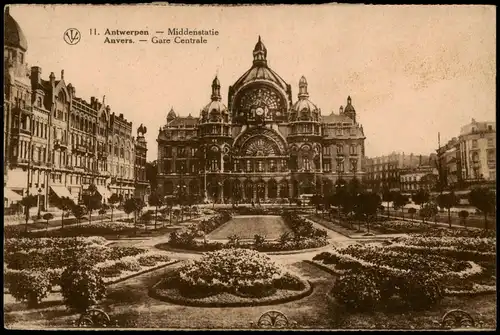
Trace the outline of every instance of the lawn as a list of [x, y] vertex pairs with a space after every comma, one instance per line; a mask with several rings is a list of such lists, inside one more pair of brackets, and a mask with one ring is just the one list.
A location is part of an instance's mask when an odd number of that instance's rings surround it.
[[[357, 313], [349, 314], [339, 310], [331, 300], [326, 297], [336, 278], [310, 264], [299, 262], [290, 265], [290, 268], [314, 284], [314, 292], [304, 299], [275, 306], [268, 306], [233, 308], [203, 308], [174, 305], [151, 298], [147, 289], [168, 273], [182, 265], [178, 264], [135, 277], [123, 282], [109, 286], [107, 299], [101, 305], [121, 327], [132, 328], [184, 328], [198, 329], [223, 328], [227, 329], [248, 328], [251, 322], [256, 323], [261, 314], [269, 310], [279, 310], [291, 320], [297, 322], [300, 328], [346, 329], [428, 329], [436, 326], [436, 321], [440, 321], [443, 315], [451, 309], [459, 308], [470, 312], [475, 319], [484, 323], [483, 328], [496, 328], [496, 295], [492, 294], [469, 297], [447, 297], [437, 306], [430, 310], [418, 312], [390, 311], [377, 311], [373, 313]], [[78, 316], [70, 314], [59, 301], [46, 301], [39, 309], [27, 310], [19, 303], [5, 301], [4, 315], [7, 328], [19, 328], [34, 327], [53, 328], [69, 327]]]
[[235, 216], [229, 221], [206, 236], [208, 239], [215, 240], [221, 240], [228, 239], [229, 236], [236, 235], [243, 239], [253, 239], [256, 234], [264, 236], [268, 239], [278, 239], [284, 232], [292, 232], [280, 216]]
[[[300, 262], [289, 266], [293, 270], [298, 272], [315, 285], [314, 292], [309, 296], [299, 300], [275, 306], [242, 307], [238, 308], [215, 308], [180, 306], [157, 300], [148, 296], [148, 288], [154, 284], [166, 274], [178, 268], [181, 264], [171, 266], [132, 278], [124, 282], [109, 286], [107, 298], [101, 305], [114, 320], [118, 320], [119, 327], [136, 328], [210, 329], [217, 328], [230, 329], [249, 328], [251, 322], [256, 323], [261, 315], [270, 310], [278, 310], [285, 314], [291, 321], [295, 321], [305, 328], [329, 328], [326, 294], [332, 283], [332, 276], [311, 265]], [[55, 302], [45, 304], [43, 309], [19, 311], [18, 303], [8, 304], [5, 308], [5, 319], [7, 328], [34, 327], [55, 328], [70, 327], [72, 321], [76, 320], [79, 316], [68, 313], [63, 306]]]
[[439, 328], [438, 323], [442, 318], [446, 312], [455, 309], [460, 309], [470, 313], [476, 323], [482, 323], [482, 329], [496, 329], [496, 294], [486, 294], [488, 295], [468, 296], [452, 296], [444, 298], [438, 305], [431, 309], [423, 311], [404, 311], [400, 310], [376, 311], [372, 313], [356, 313], [348, 314], [338, 310], [334, 313], [339, 316], [335, 324], [335, 328], [350, 329], [425, 329]]

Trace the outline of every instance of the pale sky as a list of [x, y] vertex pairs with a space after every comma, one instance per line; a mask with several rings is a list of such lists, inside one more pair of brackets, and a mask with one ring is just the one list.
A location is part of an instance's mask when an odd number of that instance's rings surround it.
[[[77, 96], [89, 101], [91, 96], [106, 97], [106, 102], [116, 114], [124, 113], [127, 119], [133, 122], [134, 132], [141, 123], [147, 126], [148, 160], [157, 158], [156, 138], [171, 106], [179, 114], [197, 116], [210, 99], [212, 80], [217, 72], [220, 81], [223, 101], [226, 105], [228, 89], [252, 64], [252, 51], [260, 34], [268, 52], [268, 65], [292, 86], [293, 99], [297, 99], [299, 78], [303, 75], [307, 78], [311, 100], [327, 115], [345, 105], [347, 96], [351, 96], [358, 120], [364, 126], [366, 155], [372, 157], [396, 151], [419, 154], [429, 154], [437, 149], [437, 133], [441, 132], [441, 144], [458, 135], [460, 128], [474, 118], [478, 121], [495, 120], [496, 34], [495, 6], [379, 6], [357, 5], [273, 6], [220, 7], [198, 6], [139, 6], [11, 5], [11, 15], [18, 21], [28, 41], [27, 63], [31, 66], [41, 66], [44, 80], [53, 72], [60, 78], [61, 68], [65, 71], [65, 81], [75, 86]], [[219, 36], [207, 36], [208, 43], [193, 45], [140, 43], [119, 45], [103, 43], [105, 28], [149, 30], [150, 34], [170, 28], [217, 29]], [[68, 45], [62, 40], [66, 28], [78, 28], [82, 33], [82, 39], [77, 45]], [[90, 28], [95, 28], [102, 36], [89, 36]]]

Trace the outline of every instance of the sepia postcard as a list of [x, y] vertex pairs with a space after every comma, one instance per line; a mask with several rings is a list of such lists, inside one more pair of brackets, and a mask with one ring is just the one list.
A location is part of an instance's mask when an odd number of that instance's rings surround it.
[[496, 7], [483, 5], [441, 5], [387, 6], [355, 4], [293, 5], [177, 5], [161, 3], [129, 5], [4, 5], [4, 101], [3, 105], [4, 219], [4, 328], [19, 330], [103, 329], [222, 330], [489, 330], [496, 329]]

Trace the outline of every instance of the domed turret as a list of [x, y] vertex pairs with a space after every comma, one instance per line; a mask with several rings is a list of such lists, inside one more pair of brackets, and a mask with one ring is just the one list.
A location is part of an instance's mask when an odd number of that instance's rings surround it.
[[209, 122], [207, 121], [216, 122], [221, 122], [227, 119], [228, 111], [227, 107], [221, 102], [220, 86], [220, 82], [216, 75], [212, 83], [212, 89], [211, 102], [202, 109], [201, 118], [202, 122]]
[[167, 116], [167, 123], [168, 123], [172, 121], [177, 117], [175, 112], [173, 108], [174, 107], [172, 107]]
[[356, 112], [352, 104], [352, 101], [350, 96], [348, 96], [347, 100], [347, 104], [344, 110], [344, 114], [350, 118], [356, 123]]
[[254, 64], [259, 65], [267, 65], [267, 50], [261, 40], [261, 38], [259, 35], [258, 41], [255, 46], [253, 52], [254, 60]]
[[287, 98], [291, 100], [290, 86], [275, 72], [267, 65], [267, 50], [260, 37], [254, 48], [253, 53], [253, 63], [252, 67], [239, 78], [229, 89], [229, 101], [232, 101], [233, 93], [237, 93], [242, 87], [258, 82], [264, 82], [271, 83], [288, 95]]
[[291, 112], [292, 120], [290, 121], [312, 121], [319, 122], [319, 111], [316, 105], [309, 100], [309, 94], [307, 90], [308, 85], [306, 79], [303, 75], [299, 82], [299, 89], [298, 100], [292, 107], [292, 114]]
[[16, 21], [10, 14], [9, 7], [6, 7], [4, 15], [4, 36], [5, 40], [4, 41], [5, 45], [14, 48], [20, 49], [24, 52], [26, 52], [28, 48], [27, 41], [22, 30], [19, 25]]

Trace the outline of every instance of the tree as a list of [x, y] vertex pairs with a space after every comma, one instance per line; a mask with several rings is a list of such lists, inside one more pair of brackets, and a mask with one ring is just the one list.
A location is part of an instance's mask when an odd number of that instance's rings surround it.
[[351, 195], [355, 195], [359, 194], [363, 192], [363, 187], [359, 179], [355, 177], [348, 182], [347, 186], [347, 190]]
[[322, 196], [318, 194], [315, 194], [311, 197], [310, 202], [315, 208], [317, 214], [319, 209], [323, 202], [323, 200]]
[[380, 196], [378, 194], [371, 192], [364, 192], [357, 195], [354, 199], [354, 210], [357, 216], [364, 218], [367, 226], [367, 232], [370, 233], [370, 222], [376, 215], [381, 202]]
[[[141, 219], [145, 226], [145, 230], [147, 231], [147, 228], [148, 224], [152, 219], [152, 214], [148, 211], [146, 211], [146, 212], [142, 214]], [[155, 230], [156, 228], [156, 219], [155, 221]]]
[[438, 212], [437, 205], [433, 203], [425, 203], [422, 207], [419, 212], [419, 214], [422, 218], [422, 222], [425, 223], [425, 220], [437, 215]]
[[102, 216], [104, 216], [105, 215], [107, 210], [106, 209], [103, 205], [99, 210], [98, 213], [101, 217], [102, 220]]
[[395, 196], [393, 192], [391, 192], [388, 188], [384, 188], [382, 195], [382, 200], [387, 203], [387, 214], [389, 218], [390, 216], [390, 207], [389, 203], [393, 201]]
[[76, 219], [77, 220], [77, 224], [79, 224], [81, 219], [84, 217], [85, 213], [85, 209], [84, 207], [80, 205], [75, 204], [71, 207], [71, 211], [73, 215]]
[[406, 206], [409, 202], [409, 200], [408, 196], [404, 195], [399, 192], [395, 193], [394, 192], [393, 205], [395, 210], [399, 209], [400, 208], [402, 212], [402, 216], [404, 220], [404, 206]]
[[108, 202], [110, 206], [111, 210], [111, 223], [113, 220], [113, 210], [116, 204], [118, 204], [120, 201], [120, 197], [115, 193], [114, 193], [108, 198]]
[[131, 198], [126, 200], [124, 205], [124, 209], [127, 214], [134, 212], [134, 227], [137, 223], [137, 218], [140, 213], [145, 205], [144, 203], [141, 199], [135, 198]]
[[62, 272], [60, 280], [61, 291], [65, 305], [81, 313], [85, 312], [89, 307], [96, 304], [106, 296], [106, 287], [102, 278], [99, 272], [87, 259], [87, 257], [78, 257], [78, 255], [74, 255], [74, 258], [69, 266]]
[[64, 226], [64, 220], [65, 214], [69, 212], [75, 204], [73, 200], [67, 197], [62, 197], [57, 199], [55, 203], [57, 208], [58, 208], [62, 211], [61, 218], [61, 227], [63, 230]]
[[172, 211], [174, 204], [174, 199], [171, 197], [165, 197], [165, 205], [167, 206], [166, 209], [167, 214], [168, 212], [169, 218], [169, 223], [171, 226], [172, 222], [172, 215], [173, 209]]
[[158, 194], [159, 193], [155, 191], [151, 193], [148, 198], [149, 205], [154, 206], [155, 206], [155, 210], [154, 227], [155, 231], [157, 228], [157, 219], [158, 207], [160, 207], [164, 204], [163, 203], [161, 196]]
[[484, 217], [484, 226], [485, 230], [488, 230], [488, 226], [487, 217], [489, 213], [494, 213], [496, 205], [495, 202], [495, 194], [487, 188], [474, 188], [469, 194], [469, 203], [483, 213]]
[[442, 208], [446, 208], [448, 212], [448, 221], [450, 229], [452, 227], [451, 220], [451, 208], [455, 206], [459, 203], [459, 199], [458, 198], [453, 191], [450, 193], [442, 193], [436, 198], [438, 205]]
[[412, 207], [413, 208], [409, 208], [408, 211], [409, 215], [410, 213], [411, 219], [412, 221], [415, 213], [416, 215], [417, 210], [416, 209]]
[[126, 200], [123, 206], [123, 209], [124, 211], [127, 215], [128, 216], [135, 211], [135, 204], [133, 199], [130, 199]]
[[48, 230], [49, 222], [51, 220], [55, 217], [54, 216], [52, 213], [45, 213], [42, 218], [45, 220], [46, 220], [46, 230]]
[[25, 207], [25, 232], [28, 232], [29, 211], [32, 207], [37, 207], [37, 197], [33, 195], [28, 195], [24, 197], [23, 197], [21, 201], [20, 202], [21, 205]]
[[469, 212], [465, 210], [463, 210], [459, 212], [458, 215], [460, 218], [464, 226], [465, 228], [466, 226], [466, 220], [469, 215]]
[[89, 214], [89, 223], [93, 222], [92, 221], [91, 217], [92, 215], [92, 211], [100, 209], [102, 205], [101, 196], [97, 191], [97, 187], [93, 184], [91, 184], [88, 188], [87, 193], [82, 196], [83, 203], [84, 203], [86, 207]]
[[157, 184], [158, 186], [157, 179], [158, 168], [157, 165], [157, 161], [152, 161], [154, 162], [147, 162], [146, 165], [145, 170], [146, 174], [146, 178], [149, 182], [152, 190], [157, 189]]
[[421, 206], [426, 203], [428, 202], [430, 197], [428, 192], [422, 189], [421, 189], [415, 193], [412, 197], [413, 202], [418, 205]]

